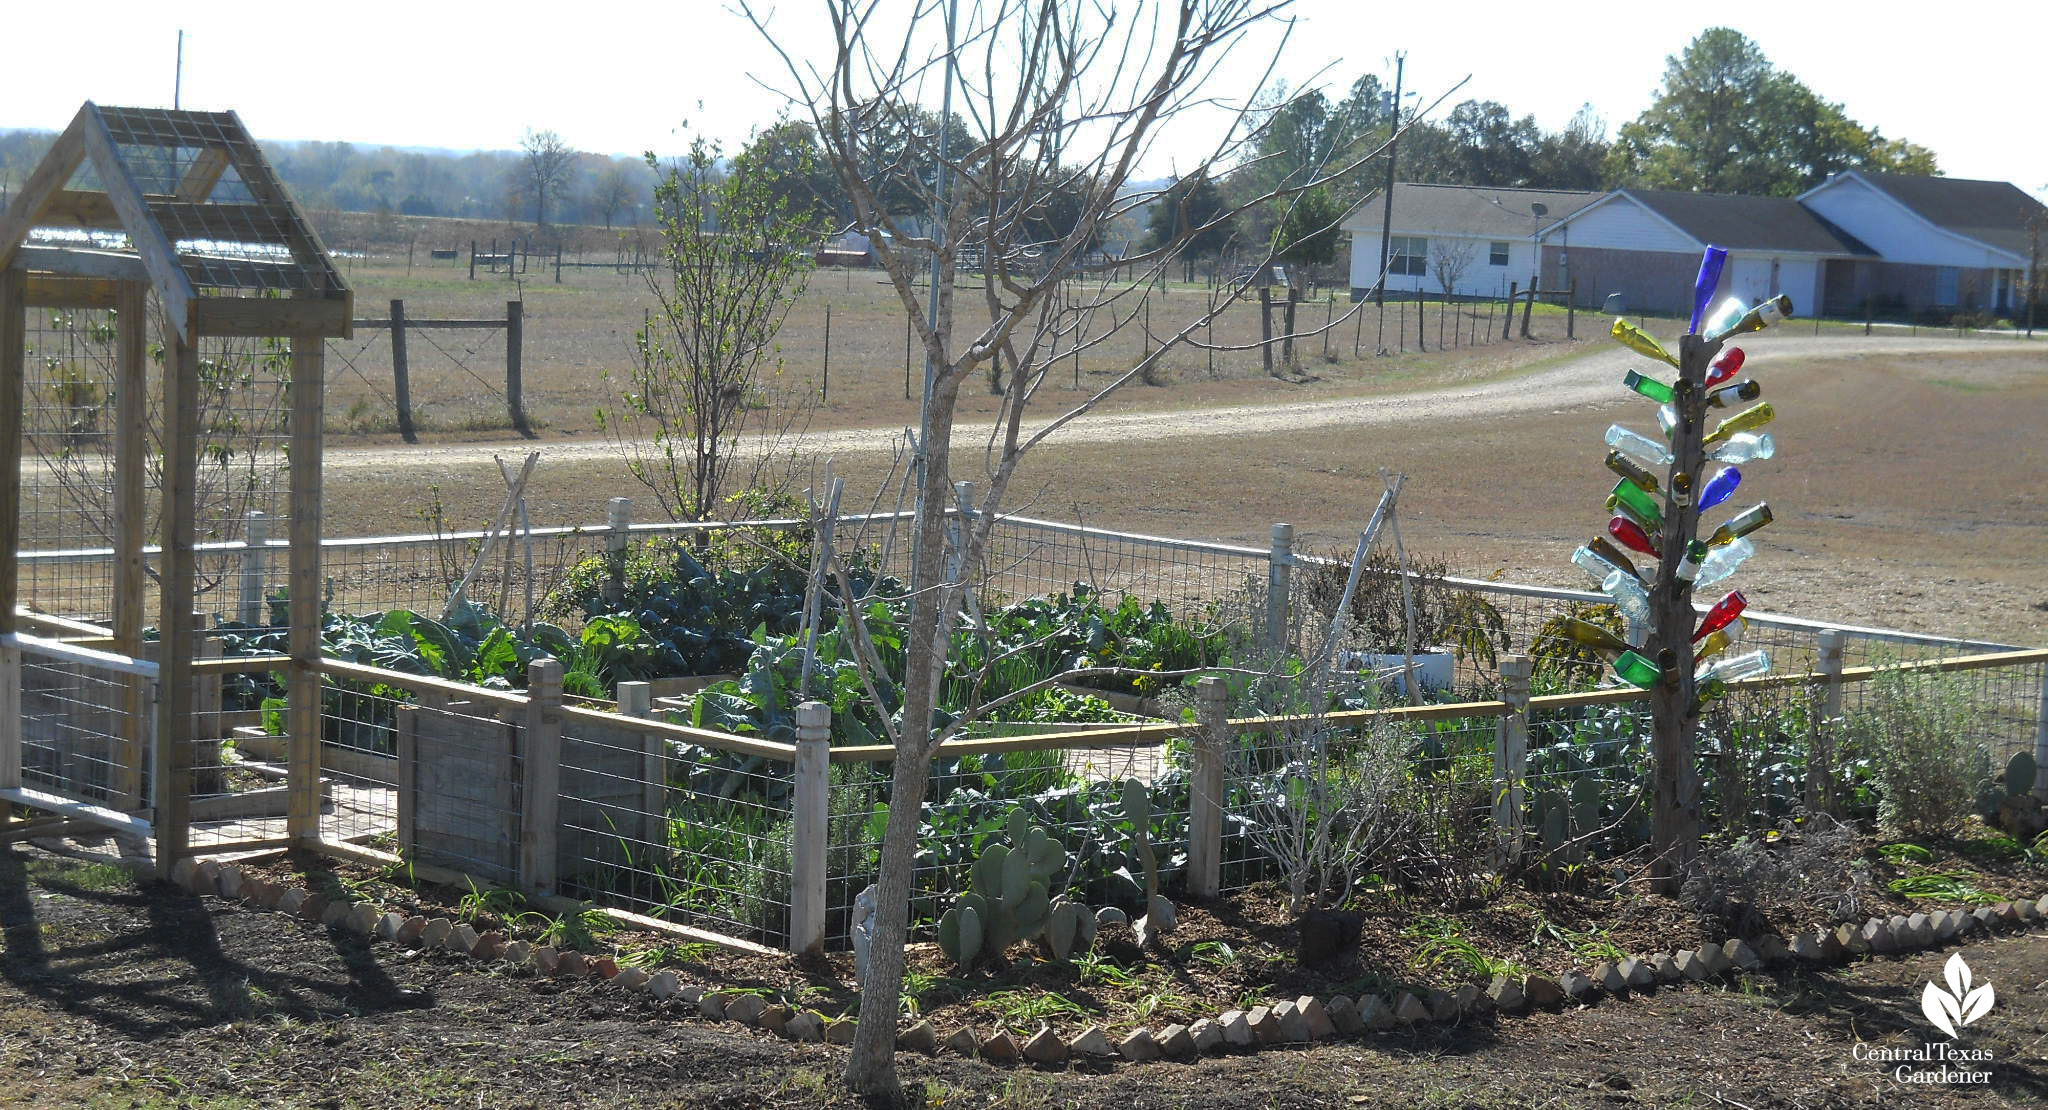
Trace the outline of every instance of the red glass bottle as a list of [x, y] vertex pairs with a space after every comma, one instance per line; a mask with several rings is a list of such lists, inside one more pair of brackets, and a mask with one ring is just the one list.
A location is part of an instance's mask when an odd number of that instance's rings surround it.
[[1655, 544], [1639, 524], [1625, 516], [1617, 515], [1608, 522], [1608, 532], [1625, 547], [1642, 553], [1661, 558], [1660, 552]]
[[1705, 613], [1692, 639], [1695, 643], [1738, 618], [1746, 608], [1746, 599], [1740, 591], [1731, 591]]

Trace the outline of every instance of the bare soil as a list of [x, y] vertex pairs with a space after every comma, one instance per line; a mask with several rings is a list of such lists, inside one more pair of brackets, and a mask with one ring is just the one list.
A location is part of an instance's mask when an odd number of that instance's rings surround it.
[[[437, 954], [419, 954], [153, 884], [135, 885], [124, 872], [16, 846], [0, 854], [0, 1081], [11, 1105], [107, 1107], [574, 1106], [802, 1107], [859, 1105], [835, 1085], [844, 1049], [801, 1045], [690, 1018], [679, 1007], [591, 982], [538, 981]], [[2048, 1096], [2048, 940], [2036, 932], [1963, 946], [1977, 981], [1996, 985], [1998, 1005], [1966, 1032], [1965, 1045], [1992, 1051], [1989, 1086], [1973, 1090], [1899, 1085], [1887, 1064], [1855, 1058], [1857, 1046], [1919, 1047], [1929, 1032], [1917, 1004], [1924, 982], [1941, 980], [1946, 951], [1867, 961], [1839, 971], [1757, 978], [1740, 988], [1692, 987], [1568, 1010], [1183, 1064], [1013, 1072], [959, 1059], [899, 1057], [909, 1106], [1034, 1107], [1651, 1106], [1788, 1107], [2038, 1105]]]

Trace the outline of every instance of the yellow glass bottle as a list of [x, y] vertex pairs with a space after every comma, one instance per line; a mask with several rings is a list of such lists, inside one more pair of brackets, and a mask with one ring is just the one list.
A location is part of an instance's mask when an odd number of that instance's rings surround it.
[[1630, 349], [1649, 357], [1655, 358], [1670, 365], [1675, 369], [1679, 368], [1679, 361], [1653, 337], [1623, 318], [1617, 318], [1609, 331], [1614, 339]]
[[1763, 402], [1737, 413], [1719, 422], [1713, 431], [1702, 438], [1702, 448], [1709, 448], [1739, 433], [1750, 432], [1769, 423], [1774, 419], [1775, 413], [1770, 402]]

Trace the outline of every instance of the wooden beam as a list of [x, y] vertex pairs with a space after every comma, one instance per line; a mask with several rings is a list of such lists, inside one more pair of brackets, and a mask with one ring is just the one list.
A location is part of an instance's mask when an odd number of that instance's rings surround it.
[[148, 281], [152, 278], [140, 257], [128, 252], [86, 248], [43, 246], [20, 247], [12, 264], [16, 271], [51, 274], [66, 277], [106, 279], [116, 281]]
[[298, 204], [276, 175], [236, 112], [230, 111], [224, 114], [236, 130], [248, 138], [247, 151], [230, 152], [243, 184], [255, 200], [289, 213], [294, 235], [302, 241], [292, 244], [293, 257], [311, 274], [319, 277], [319, 285], [313, 292], [327, 294], [348, 291], [348, 285], [332, 264], [328, 250]]
[[6, 268], [52, 197], [67, 183], [84, 158], [83, 134], [86, 129], [87, 109], [83, 109], [56, 140], [19, 191], [5, 212], [0, 214], [0, 269]]
[[[0, 789], [21, 787], [21, 655], [10, 643], [16, 628], [19, 561], [13, 554], [19, 550], [21, 494], [21, 435], [26, 359], [26, 320], [22, 274], [0, 267], [0, 554], [0, 650]], [[10, 823], [11, 816], [0, 809], [0, 827]]]
[[300, 338], [292, 343], [290, 399], [291, 405], [288, 601], [289, 611], [288, 650], [293, 660], [287, 678], [288, 788], [287, 835], [296, 842], [309, 845], [319, 839], [321, 707], [321, 539], [324, 341]]
[[[117, 285], [120, 292], [116, 313], [115, 463], [113, 565], [112, 647], [115, 652], [136, 657], [142, 651], [147, 581], [144, 553], [147, 536], [146, 501], [149, 405], [147, 394], [147, 283], [128, 282]], [[115, 764], [112, 785], [119, 805], [129, 807], [143, 806], [142, 785], [150, 728], [150, 687], [147, 679], [129, 675], [122, 696], [121, 738], [127, 747]]]
[[154, 284], [165, 318], [178, 339], [191, 338], [189, 311], [195, 296], [192, 284], [180, 265], [175, 249], [150, 215], [144, 197], [113, 142], [97, 107], [89, 102], [81, 112], [85, 117], [83, 132], [85, 150]]
[[194, 623], [195, 529], [198, 431], [197, 404], [197, 353], [192, 342], [182, 336], [171, 336], [167, 345], [163, 376], [163, 463], [160, 553], [159, 672], [155, 744], [154, 784], [158, 867], [166, 879], [174, 862], [189, 851], [195, 689], [191, 670]]
[[230, 337], [258, 337], [289, 336], [321, 339], [343, 337], [350, 333], [353, 302], [347, 298], [300, 298], [200, 297], [192, 304], [190, 317], [195, 335]]
[[117, 308], [123, 283], [111, 279], [71, 277], [39, 273], [25, 274], [25, 304], [37, 308], [92, 309]]
[[69, 226], [92, 229], [119, 229], [121, 225], [119, 216], [106, 194], [99, 191], [67, 190], [57, 192], [46, 205], [37, 223], [42, 226]]

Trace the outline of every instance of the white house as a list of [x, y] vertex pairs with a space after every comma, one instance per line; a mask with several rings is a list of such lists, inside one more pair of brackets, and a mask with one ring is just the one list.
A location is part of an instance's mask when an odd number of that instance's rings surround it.
[[[1710, 243], [1730, 251], [1722, 290], [1749, 302], [1778, 293], [1791, 295], [1798, 312], [1837, 315], [1928, 315], [1945, 320], [1954, 311], [2011, 312], [2022, 302], [2040, 239], [2048, 239], [2048, 209], [2010, 183], [1858, 172], [1839, 173], [1797, 198], [1720, 195], [1628, 188], [1605, 193], [1406, 184], [1395, 187], [1386, 281], [1388, 291], [1451, 291], [1460, 296], [1504, 296], [1511, 282], [1550, 291], [1573, 290], [1578, 305], [1594, 307], [1617, 293], [1628, 310], [1681, 314], [1689, 306], [1700, 254]], [[1382, 208], [1378, 197], [1363, 202], [1342, 224], [1352, 235], [1351, 286], [1355, 295], [1369, 292], [1380, 279]]]
[[1853, 170], [1833, 175], [1798, 198], [1800, 204], [1855, 235], [1874, 250], [1879, 262], [1834, 266], [1828, 275], [1828, 305], [1845, 312], [1861, 305], [1866, 297], [1878, 302], [1878, 310], [1953, 307], [2005, 312], [2022, 301], [2037, 235], [2048, 235], [2043, 206], [2008, 182], [1870, 173]]
[[1701, 253], [1710, 244], [1729, 251], [1720, 291], [1751, 304], [1774, 294], [1789, 294], [1798, 310], [1809, 314], [1821, 303], [1827, 266], [1834, 261], [1876, 260], [1872, 249], [1790, 198], [1706, 194], [1624, 188], [1607, 194], [1542, 230], [1545, 289], [1576, 289], [1579, 304], [1596, 305], [1617, 292], [1629, 310], [1680, 312], [1690, 306]]
[[[1537, 270], [1539, 234], [1545, 226], [1603, 196], [1597, 192], [1399, 183], [1394, 187], [1386, 285], [1388, 291], [1444, 293], [1447, 278], [1453, 295], [1475, 297], [1505, 296], [1511, 281], [1525, 287]], [[1356, 208], [1341, 225], [1352, 236], [1350, 283], [1354, 296], [1367, 294], [1380, 279], [1384, 194], [1377, 194]]]

